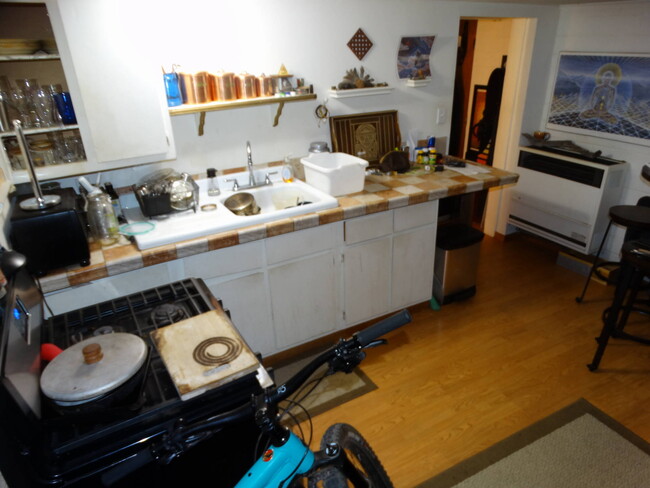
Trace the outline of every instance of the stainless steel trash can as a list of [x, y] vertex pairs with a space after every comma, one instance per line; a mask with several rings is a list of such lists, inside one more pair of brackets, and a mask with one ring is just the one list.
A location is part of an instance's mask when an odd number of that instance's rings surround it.
[[476, 292], [476, 280], [479, 257], [480, 246], [484, 233], [465, 224], [450, 224], [440, 226], [437, 231], [434, 272], [433, 294], [440, 305], [472, 297]]

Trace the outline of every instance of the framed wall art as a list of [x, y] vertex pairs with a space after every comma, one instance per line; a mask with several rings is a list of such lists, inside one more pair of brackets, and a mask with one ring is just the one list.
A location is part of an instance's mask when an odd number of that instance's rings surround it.
[[556, 78], [547, 120], [547, 128], [572, 132], [637, 144], [650, 146], [650, 54], [605, 54], [583, 53], [560, 53]]
[[419, 79], [426, 78], [431, 76], [431, 71], [429, 59], [435, 36], [415, 36], [413, 37], [402, 37], [400, 43], [397, 60], [397, 66], [398, 74], [400, 79]]

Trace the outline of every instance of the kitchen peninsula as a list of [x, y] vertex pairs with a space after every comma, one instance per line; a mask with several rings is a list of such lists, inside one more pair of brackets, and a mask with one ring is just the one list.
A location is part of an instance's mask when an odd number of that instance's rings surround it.
[[430, 172], [420, 169], [393, 176], [366, 175], [364, 191], [338, 198], [339, 207], [140, 251], [137, 246], [124, 239], [116, 245], [102, 249], [91, 244], [91, 265], [86, 267], [75, 266], [53, 272], [41, 278], [41, 285], [55, 314], [189, 276], [203, 278], [215, 296], [222, 298], [232, 313], [233, 321], [254, 349], [268, 355], [398, 309], [428, 300], [431, 296], [436, 231], [439, 199], [517, 183], [517, 174], [468, 162], [465, 168], [446, 167], [442, 172]]

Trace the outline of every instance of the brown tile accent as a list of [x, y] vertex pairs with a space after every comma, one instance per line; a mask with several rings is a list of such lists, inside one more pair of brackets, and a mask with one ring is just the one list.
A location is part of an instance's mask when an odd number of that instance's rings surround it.
[[458, 175], [450, 178], [451, 179], [460, 183], [468, 183], [475, 182], [477, 178], [473, 178], [470, 176], [462, 175]]
[[294, 223], [292, 219], [285, 219], [277, 221], [266, 224], [266, 236], [271, 237], [292, 232], [294, 231]]
[[366, 203], [366, 212], [367, 214], [380, 212], [385, 211], [389, 209], [387, 200], [382, 200], [384, 201], [370, 202]]
[[74, 286], [107, 277], [108, 273], [107, 269], [104, 264], [99, 265], [93, 265], [72, 271], [73, 270], [68, 271], [68, 281], [70, 286]]
[[454, 185], [449, 187], [448, 196], [452, 196], [459, 195], [466, 193], [467, 185], [463, 184], [457, 184], [459, 185]]
[[397, 198], [405, 196], [404, 195], [404, 194], [399, 192], [392, 189], [389, 190], [387, 190], [374, 193], [376, 195], [387, 200], [389, 200], [392, 198]]
[[234, 231], [228, 232], [208, 237], [208, 246], [209, 250], [214, 250], [232, 246], [239, 244], [238, 232]]
[[170, 261], [177, 259], [176, 249], [175, 245], [171, 244], [169, 245], [161, 246], [148, 250], [143, 251], [142, 254], [143, 266], [151, 266], [162, 263]]
[[428, 193], [426, 192], [421, 192], [423, 193], [418, 193], [409, 195], [409, 205], [412, 205], [422, 203], [429, 201], [428, 198]]
[[344, 216], [343, 209], [339, 207], [339, 208], [327, 210], [322, 212], [318, 212], [319, 218], [319, 225], [324, 225], [335, 222], [343, 220]]
[[136, 245], [131, 243], [127, 245], [109, 248], [103, 250], [104, 259], [106, 262], [130, 258], [141, 254]]

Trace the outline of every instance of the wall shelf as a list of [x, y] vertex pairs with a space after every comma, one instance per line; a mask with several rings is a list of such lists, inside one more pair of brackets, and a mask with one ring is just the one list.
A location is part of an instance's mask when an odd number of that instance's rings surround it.
[[408, 79], [406, 82], [406, 86], [413, 87], [421, 87], [426, 86], [430, 83], [431, 79], [429, 76], [428, 78], [422, 79]]
[[391, 93], [394, 88], [386, 86], [384, 87], [356, 88], [343, 90], [329, 89], [329, 95], [333, 98], [345, 98], [365, 96], [376, 95], [382, 95]]
[[200, 119], [198, 131], [199, 136], [203, 135], [203, 131], [205, 122], [205, 116], [206, 112], [214, 111], [229, 110], [248, 107], [267, 105], [278, 104], [278, 108], [274, 119], [273, 126], [277, 126], [285, 103], [313, 100], [317, 98], [316, 94], [307, 94], [303, 95], [292, 95], [277, 97], [261, 97], [252, 99], [216, 102], [212, 102], [200, 104], [185, 104], [180, 106], [168, 108], [171, 116], [185, 115], [187, 114], [200, 113]]

